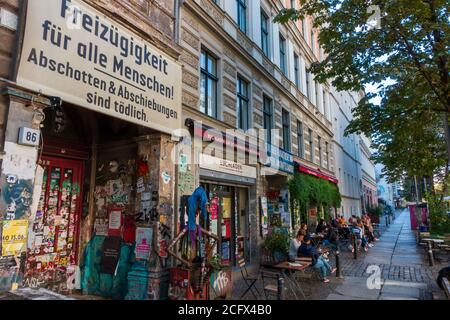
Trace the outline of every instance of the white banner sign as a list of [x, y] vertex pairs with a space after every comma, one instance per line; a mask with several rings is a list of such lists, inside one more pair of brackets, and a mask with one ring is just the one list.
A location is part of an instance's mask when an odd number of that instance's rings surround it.
[[246, 165], [241, 164], [228, 160], [215, 157], [205, 154], [200, 154], [200, 167], [202, 168], [240, 176], [252, 178], [256, 178], [256, 168]]
[[181, 127], [181, 66], [169, 57], [138, 36], [130, 32], [116, 22], [78, 0], [30, 0], [28, 4], [25, 34], [17, 80], [20, 85], [43, 93], [47, 95], [57, 96], [68, 102], [127, 121], [168, 133]]

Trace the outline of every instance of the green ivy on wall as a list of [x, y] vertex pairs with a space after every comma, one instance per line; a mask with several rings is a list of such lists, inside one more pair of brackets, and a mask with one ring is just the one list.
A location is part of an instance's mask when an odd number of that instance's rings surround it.
[[[337, 208], [341, 206], [341, 197], [337, 185], [328, 181], [305, 174], [301, 173], [297, 173], [288, 182], [290, 194], [292, 211], [294, 214], [293, 218], [294, 222], [298, 222], [298, 213], [304, 213], [311, 207], [322, 207], [326, 208], [333, 207]], [[326, 209], [326, 217], [327, 219], [328, 213]]]

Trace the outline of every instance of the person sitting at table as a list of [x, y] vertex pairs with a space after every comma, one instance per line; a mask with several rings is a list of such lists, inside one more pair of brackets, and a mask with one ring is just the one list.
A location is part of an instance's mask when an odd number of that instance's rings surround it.
[[303, 223], [305, 222], [301, 223], [300, 229], [302, 232], [304, 236], [306, 236], [310, 234], [310, 232], [309, 232], [307, 223]]
[[337, 251], [338, 245], [338, 238], [339, 240], [338, 230], [330, 225], [327, 225], [325, 236], [323, 241], [323, 245], [326, 247], [328, 247], [335, 251]]
[[343, 215], [341, 215], [338, 221], [339, 226], [342, 227], [346, 227], [347, 225], [346, 219], [345, 219]]
[[304, 236], [304, 235], [301, 229], [299, 229], [295, 238], [291, 239], [289, 247], [289, 260], [291, 261], [295, 261], [295, 257], [296, 259], [298, 255], [298, 250], [303, 240]]
[[327, 227], [327, 225], [324, 219], [320, 219], [320, 220], [316, 228], [316, 234], [321, 234], [325, 232]]
[[311, 237], [307, 236], [304, 239], [298, 250], [298, 256], [311, 257], [312, 259], [311, 266], [320, 270], [323, 282], [326, 283], [330, 281], [327, 277], [330, 274], [335, 272], [337, 268], [332, 268], [322, 255], [320, 251], [316, 247], [311, 244]]
[[363, 216], [361, 220], [364, 227], [366, 237], [367, 237], [368, 242], [368, 246], [371, 247], [374, 245], [373, 242], [379, 239], [375, 238], [372, 225], [370, 222], [370, 218], [367, 216]]
[[[354, 222], [351, 230], [352, 234], [356, 237], [357, 243], [357, 247], [361, 246], [366, 253], [368, 251], [367, 244], [367, 240], [364, 235], [364, 228], [360, 219], [361, 218], [357, 218], [357, 221]], [[352, 252], [353, 254], [353, 251], [358, 249], [356, 248], [351, 244], [350, 243], [350, 248]]]

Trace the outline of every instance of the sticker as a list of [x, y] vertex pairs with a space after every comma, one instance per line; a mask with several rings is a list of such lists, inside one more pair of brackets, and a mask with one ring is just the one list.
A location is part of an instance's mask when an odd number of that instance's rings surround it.
[[137, 180], [137, 193], [141, 193], [145, 191], [145, 188], [144, 181], [143, 177], [139, 177]]
[[163, 171], [161, 175], [161, 176], [163, 180], [164, 184], [168, 184], [170, 182], [171, 178], [168, 172], [167, 171]]

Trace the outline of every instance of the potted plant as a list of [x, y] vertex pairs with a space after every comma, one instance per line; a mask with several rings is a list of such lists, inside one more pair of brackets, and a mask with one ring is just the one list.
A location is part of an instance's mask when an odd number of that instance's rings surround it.
[[289, 246], [289, 236], [287, 233], [279, 232], [272, 232], [266, 236], [263, 242], [262, 247], [266, 252], [272, 256], [276, 263], [286, 260], [288, 250]]

